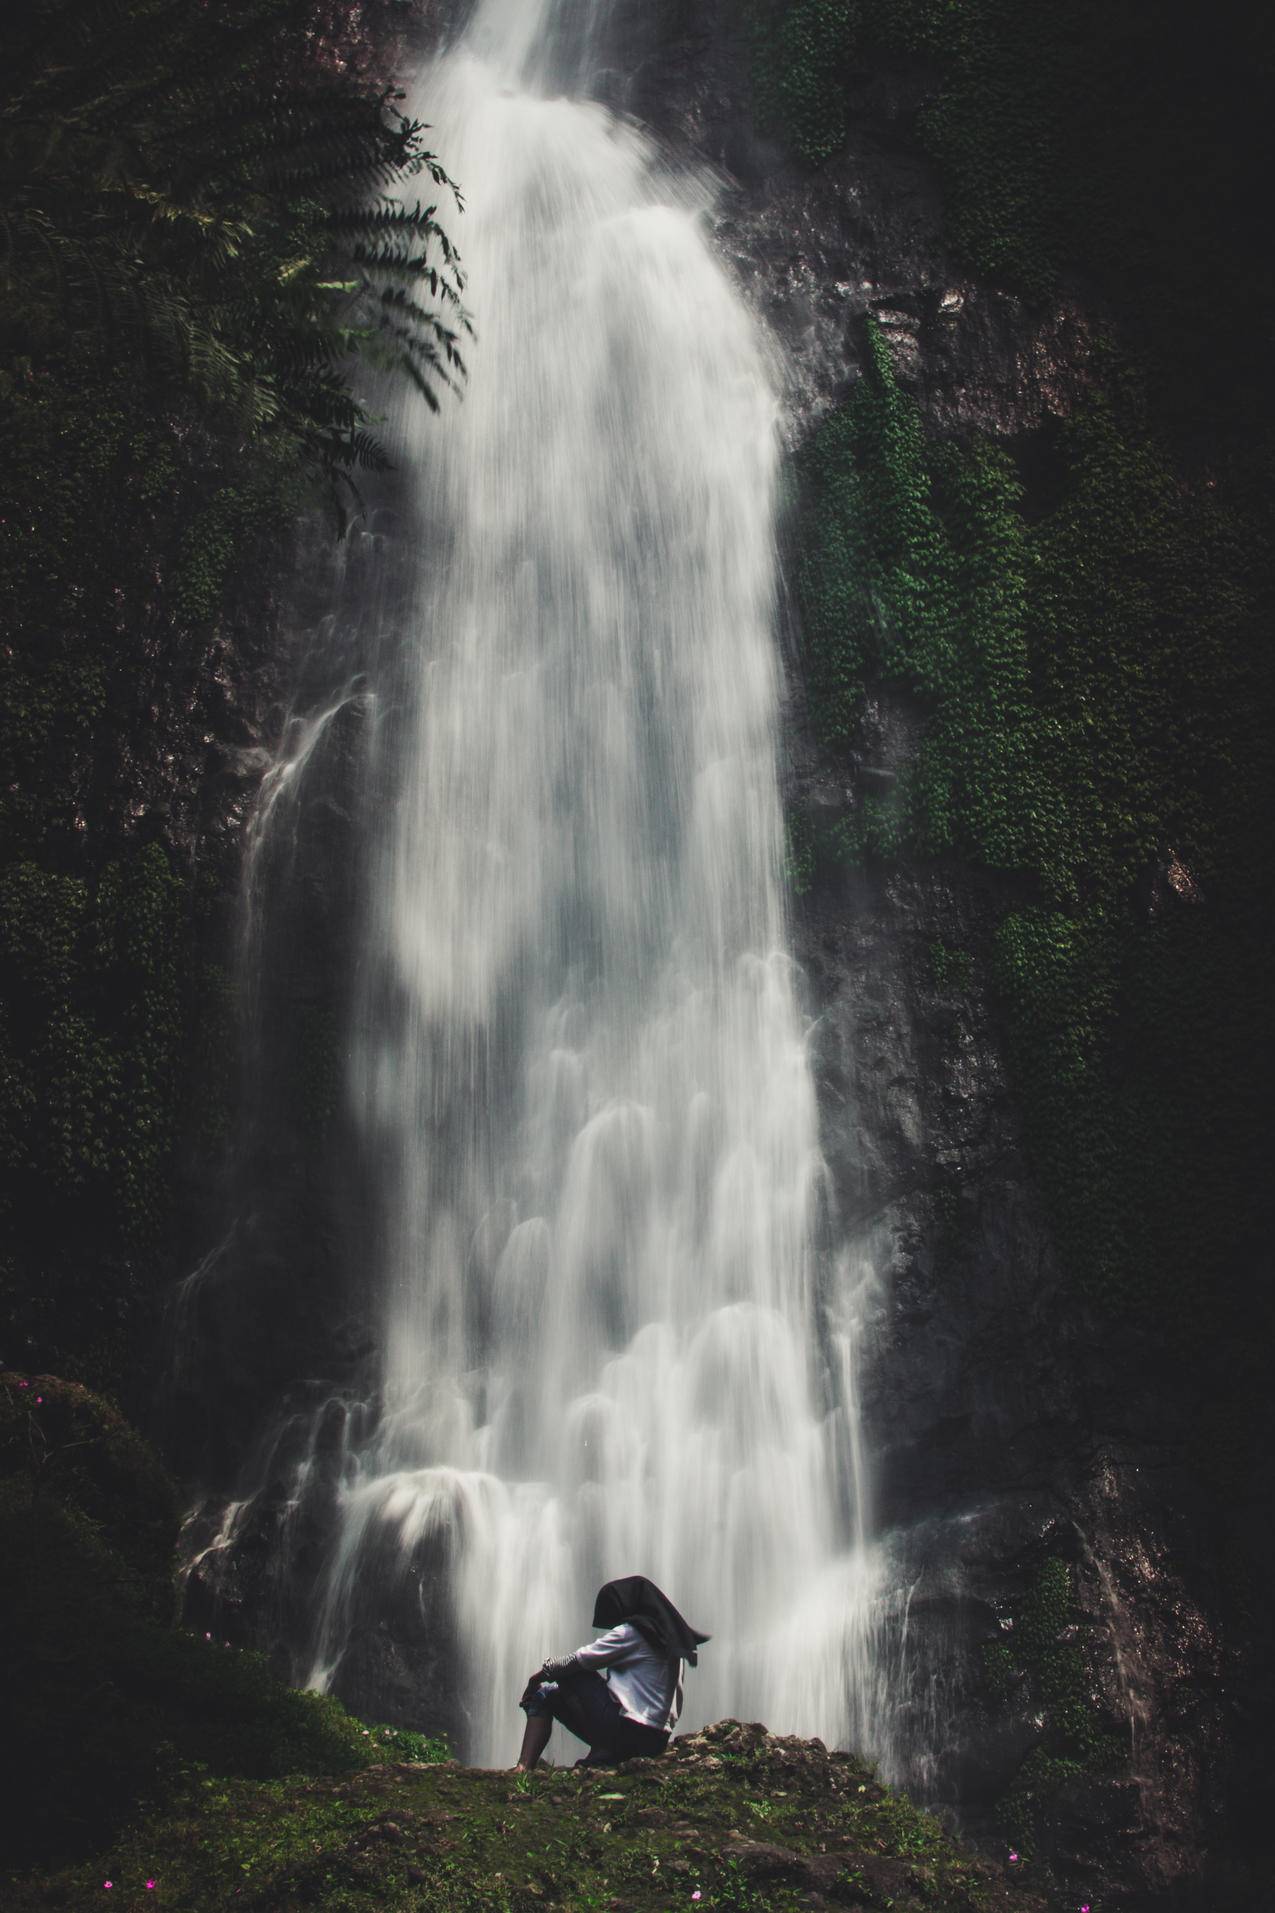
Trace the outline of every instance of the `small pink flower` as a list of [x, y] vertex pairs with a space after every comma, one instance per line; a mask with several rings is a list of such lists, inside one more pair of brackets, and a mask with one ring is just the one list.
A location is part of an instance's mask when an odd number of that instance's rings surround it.
[[19, 1388], [24, 1389], [29, 1388], [29, 1383], [24, 1380], [20, 1380], [18, 1384]]
[[148, 1879], [145, 1883], [146, 1890], [155, 1890], [157, 1882], [153, 1879]]
[[702, 1897], [700, 1889], [696, 1889], [691, 1895], [692, 1902], [698, 1902]]
[[113, 1883], [110, 1879], [103, 1881], [103, 1886], [104, 1890], [111, 1890], [113, 1887]]
[[1010, 1850], [1008, 1854], [1008, 1861], [1011, 1865], [1019, 1863], [1019, 1853], [1015, 1850]]
[[42, 1405], [43, 1397], [39, 1395], [35, 1396], [35, 1401], [37, 1405]]
[[212, 1638], [211, 1633], [206, 1631], [203, 1638], [207, 1641], [211, 1641]]

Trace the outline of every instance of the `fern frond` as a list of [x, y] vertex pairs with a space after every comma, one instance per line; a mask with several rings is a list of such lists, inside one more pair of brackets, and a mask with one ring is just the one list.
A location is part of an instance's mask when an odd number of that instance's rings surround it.
[[383, 457], [349, 378], [355, 360], [392, 366], [436, 407], [439, 390], [464, 378], [459, 338], [470, 333], [460, 261], [432, 203], [406, 206], [392, 194], [417, 177], [462, 201], [438, 158], [424, 146], [425, 126], [398, 111], [398, 94], [319, 69], [313, 57], [311, 0], [33, 0], [0, 75], [0, 278], [6, 303], [5, 348], [23, 359], [64, 353], [136, 363], [139, 377], [243, 434], [287, 434], [327, 469]]

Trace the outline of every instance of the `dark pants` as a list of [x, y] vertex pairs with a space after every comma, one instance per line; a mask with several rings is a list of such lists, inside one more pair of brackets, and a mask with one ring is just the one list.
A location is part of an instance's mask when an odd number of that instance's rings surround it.
[[585, 1670], [561, 1680], [542, 1682], [523, 1705], [529, 1718], [552, 1717], [588, 1746], [589, 1752], [582, 1764], [609, 1765], [630, 1758], [658, 1756], [664, 1752], [670, 1738], [666, 1732], [628, 1720], [621, 1712], [605, 1680], [595, 1672]]

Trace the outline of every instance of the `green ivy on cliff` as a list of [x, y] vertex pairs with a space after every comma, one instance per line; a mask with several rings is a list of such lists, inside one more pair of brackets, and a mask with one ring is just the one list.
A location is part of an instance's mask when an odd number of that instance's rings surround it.
[[752, 42], [755, 101], [759, 120], [766, 130], [781, 134], [809, 164], [817, 164], [839, 151], [847, 139], [845, 68], [853, 46], [857, 9], [855, 0], [745, 0], [744, 17]]
[[1265, 905], [1246, 880], [1271, 794], [1272, 667], [1262, 633], [1269, 552], [1258, 522], [1204, 478], [1187, 486], [1133, 397], [1101, 398], [1050, 434], [1050, 507], [1028, 518], [1023, 484], [1008, 454], [984, 440], [932, 442], [895, 378], [885, 338], [869, 323], [864, 374], [849, 403], [823, 423], [804, 457], [798, 580], [816, 720], [834, 752], [854, 746], [866, 691], [882, 686], [916, 712], [920, 739], [889, 790], [868, 789], [822, 845], [824, 858], [950, 853], [1014, 875], [1026, 898], [1001, 921], [993, 955], [1031, 1145], [1069, 1264], [1083, 1289], [1116, 1305], [1152, 1305], [1186, 1330], [1199, 1287], [1217, 1288], [1252, 1235], [1261, 1135], [1243, 1113], [1258, 1104], [1271, 1015], [1260, 983]]
[[834, 746], [855, 736], [865, 685], [876, 680], [899, 685], [927, 704], [931, 720], [915, 760], [901, 770], [898, 789], [886, 800], [867, 794], [844, 846], [884, 854], [908, 844], [935, 853], [959, 845], [1001, 869], [1038, 863], [1062, 894], [1075, 890], [1078, 820], [1066, 817], [1049, 766], [1061, 743], [1053, 723], [1039, 715], [1030, 698], [1026, 610], [1031, 552], [1021, 512], [1021, 484], [1005, 455], [984, 441], [963, 450], [926, 443], [917, 407], [898, 388], [883, 334], [869, 323], [865, 374], [852, 401], [824, 422], [804, 457], [805, 508], [798, 582], [811, 657], [816, 716], [825, 742]]

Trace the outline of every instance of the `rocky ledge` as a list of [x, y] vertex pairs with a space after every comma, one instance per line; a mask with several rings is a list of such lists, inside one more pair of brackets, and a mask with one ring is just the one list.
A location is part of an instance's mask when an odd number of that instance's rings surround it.
[[954, 1843], [937, 1821], [885, 1787], [853, 1756], [728, 1720], [675, 1742], [666, 1757], [599, 1771], [546, 1767], [529, 1776], [416, 1763], [379, 1764], [345, 1780], [299, 1778], [265, 1784], [196, 1777], [161, 1815], [143, 1816], [103, 1859], [77, 1869], [9, 1883], [10, 1913], [108, 1903], [111, 1910], [151, 1908], [273, 1913], [302, 1908], [370, 1912], [523, 1913], [524, 1909], [767, 1909], [892, 1909], [897, 1913], [1044, 1913], [1050, 1901], [1025, 1878], [1023, 1860], [977, 1858]]

